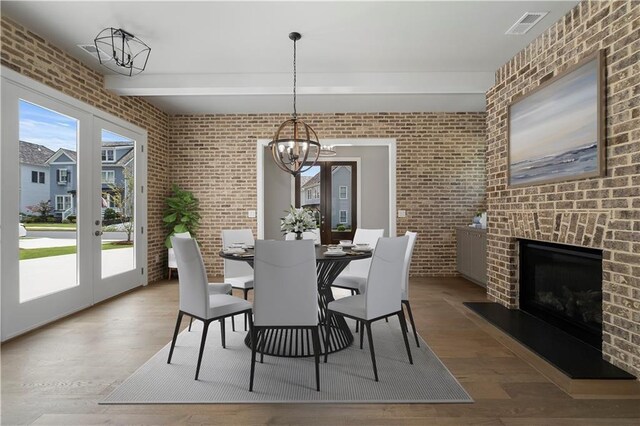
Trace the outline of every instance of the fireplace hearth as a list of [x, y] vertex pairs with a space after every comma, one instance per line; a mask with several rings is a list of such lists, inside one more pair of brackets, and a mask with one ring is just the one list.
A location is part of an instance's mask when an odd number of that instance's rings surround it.
[[565, 332], [600, 350], [602, 342], [602, 251], [598, 250], [529, 240], [520, 240], [520, 290], [519, 295], [520, 309], [561, 329]]

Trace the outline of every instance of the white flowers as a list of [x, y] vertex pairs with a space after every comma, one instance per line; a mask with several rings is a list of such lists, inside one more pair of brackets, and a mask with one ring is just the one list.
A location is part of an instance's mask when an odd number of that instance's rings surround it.
[[299, 233], [316, 228], [317, 226], [316, 221], [311, 211], [291, 206], [290, 210], [286, 216], [281, 219], [281, 231], [285, 234], [292, 232], [295, 233]]

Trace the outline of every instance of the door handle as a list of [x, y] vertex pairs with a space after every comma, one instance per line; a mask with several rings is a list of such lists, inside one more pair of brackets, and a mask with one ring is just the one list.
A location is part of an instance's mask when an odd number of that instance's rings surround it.
[[103, 232], [101, 231], [96, 230], [94, 233], [95, 236], [99, 236], [103, 235]]

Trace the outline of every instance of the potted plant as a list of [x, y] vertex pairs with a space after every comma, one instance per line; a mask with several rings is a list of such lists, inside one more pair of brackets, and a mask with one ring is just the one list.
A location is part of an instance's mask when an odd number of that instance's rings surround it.
[[191, 236], [195, 236], [195, 233], [199, 225], [200, 218], [198, 200], [192, 192], [184, 190], [174, 184], [172, 187], [172, 195], [165, 200], [166, 208], [163, 217], [164, 224], [168, 230], [168, 234], [164, 243], [168, 249], [169, 259], [169, 268], [176, 268], [174, 258], [171, 242], [171, 237], [176, 234], [188, 232]]
[[302, 239], [302, 233], [305, 231], [316, 229], [317, 225], [313, 213], [309, 210], [302, 208], [296, 208], [292, 206], [285, 217], [281, 219], [281, 231], [285, 235], [291, 232], [295, 233], [297, 241]]

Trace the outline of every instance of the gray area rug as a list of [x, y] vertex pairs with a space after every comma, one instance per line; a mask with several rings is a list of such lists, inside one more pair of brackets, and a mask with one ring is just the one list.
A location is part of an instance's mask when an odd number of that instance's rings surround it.
[[[389, 403], [470, 403], [474, 401], [423, 340], [419, 349], [410, 335], [409, 336], [415, 365], [409, 364], [398, 321], [395, 317], [388, 323], [381, 321], [373, 324], [373, 336], [380, 381], [375, 383], [366, 336], [363, 350], [359, 349], [359, 335], [355, 334], [354, 344], [345, 350], [329, 355], [328, 363], [320, 365], [320, 392], [315, 391], [315, 375], [313, 358], [284, 358], [265, 356], [263, 365], [257, 362], [253, 392], [248, 392], [251, 350], [244, 344], [245, 331], [232, 332], [230, 320], [227, 324], [227, 349], [221, 349], [218, 323], [211, 325], [203, 358], [199, 381], [194, 380], [202, 324], [195, 321], [191, 332], [186, 331], [179, 334], [171, 365], [167, 363], [169, 343], [112, 392], [101, 404], [236, 403]], [[235, 321], [241, 328], [242, 321]]]

